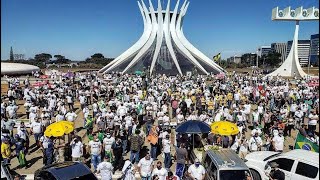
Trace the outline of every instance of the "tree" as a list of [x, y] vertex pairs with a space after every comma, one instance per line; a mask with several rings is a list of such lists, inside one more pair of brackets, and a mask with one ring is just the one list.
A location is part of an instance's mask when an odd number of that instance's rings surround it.
[[99, 53], [96, 53], [90, 57], [93, 59], [103, 59], [104, 58], [103, 54]]
[[14, 61], [14, 58], [12, 46], [11, 45], [10, 52], [10, 61]]
[[54, 55], [54, 58], [56, 58], [56, 60], [60, 60], [65, 59], [65, 57], [61, 55]]
[[47, 53], [42, 53], [40, 54], [36, 54], [34, 59], [37, 61], [44, 62], [46, 62], [52, 58], [52, 55]]
[[281, 54], [276, 52], [271, 52], [266, 56], [265, 63], [266, 63], [273, 67], [276, 66], [278, 66], [281, 61]]

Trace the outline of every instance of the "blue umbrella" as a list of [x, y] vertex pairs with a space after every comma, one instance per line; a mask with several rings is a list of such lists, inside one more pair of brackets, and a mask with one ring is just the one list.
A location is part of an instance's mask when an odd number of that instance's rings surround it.
[[193, 134], [200, 133], [209, 133], [211, 130], [210, 126], [205, 123], [201, 121], [195, 120], [189, 120], [191, 121], [187, 121], [177, 126], [176, 131], [176, 132], [183, 133]]

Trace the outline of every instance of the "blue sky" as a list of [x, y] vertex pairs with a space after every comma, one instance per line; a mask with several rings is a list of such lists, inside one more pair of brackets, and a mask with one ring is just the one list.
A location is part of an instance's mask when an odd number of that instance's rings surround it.
[[[61, 54], [72, 60], [83, 60], [95, 53], [101, 53], [108, 57], [117, 57], [137, 41], [143, 32], [143, 21], [136, 0], [1, 0], [1, 59], [9, 59], [10, 46], [13, 46], [14, 53], [24, 54], [27, 58], [32, 57], [36, 54], [44, 52], [54, 55]], [[184, 22], [184, 34], [192, 44], [209, 57], [221, 52], [223, 58], [248, 52], [255, 52], [258, 47], [264, 45], [269, 45], [274, 42], [286, 42], [292, 39], [294, 31], [294, 22], [280, 22], [271, 20], [272, 9], [277, 6], [282, 9], [288, 6], [295, 8], [301, 6], [308, 8], [312, 6], [319, 8], [319, 0], [314, 0], [191, 0]], [[300, 22], [299, 39], [309, 39], [311, 34], [319, 33], [319, 21]], [[152, 0], [155, 7], [158, 0]], [[171, 0], [172, 7], [176, 0]], [[161, 0], [166, 4], [167, 0]]]

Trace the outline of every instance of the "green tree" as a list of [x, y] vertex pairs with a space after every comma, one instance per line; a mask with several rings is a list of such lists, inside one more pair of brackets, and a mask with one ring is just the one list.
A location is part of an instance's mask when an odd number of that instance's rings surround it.
[[103, 59], [104, 58], [103, 54], [99, 53], [96, 53], [90, 57], [93, 59]]
[[47, 53], [42, 53], [40, 54], [36, 54], [34, 59], [37, 61], [44, 63], [48, 61], [52, 58], [52, 55]]
[[65, 59], [65, 57], [61, 55], [54, 55], [54, 58], [56, 58], [56, 60], [60, 60]]
[[281, 61], [281, 54], [276, 52], [271, 52], [266, 56], [265, 63], [268, 64], [270, 66], [274, 67], [279, 65]]
[[14, 58], [12, 46], [11, 45], [10, 52], [10, 59], [8, 60], [13, 61], [14, 61]]

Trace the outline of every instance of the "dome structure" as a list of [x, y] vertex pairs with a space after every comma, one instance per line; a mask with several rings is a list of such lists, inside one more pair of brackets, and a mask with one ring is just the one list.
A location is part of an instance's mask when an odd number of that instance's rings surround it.
[[149, 0], [149, 7], [148, 9], [143, 0], [140, 0], [138, 4], [144, 23], [144, 31], [141, 37], [136, 43], [123, 53], [99, 71], [101, 73], [109, 73], [113, 72], [130, 73], [147, 69], [150, 74], [163, 74], [174, 75], [178, 74], [182, 75], [195, 70], [196, 69], [199, 74], [207, 74], [212, 73], [217, 74], [225, 71], [211, 59], [206, 56], [191, 44], [184, 35], [182, 27], [185, 15], [187, 11], [190, 2], [186, 0], [184, 2], [178, 11], [180, 0], [177, 1], [173, 11], [170, 11], [170, 0], [168, 0], [165, 10], [163, 9], [160, 0], [158, 0], [158, 5], [157, 10], [155, 10], [151, 1]]
[[25, 74], [29, 74], [33, 71], [40, 71], [40, 69], [39, 67], [27, 64], [17, 63], [13, 63], [1, 62], [1, 75], [16, 75]]

